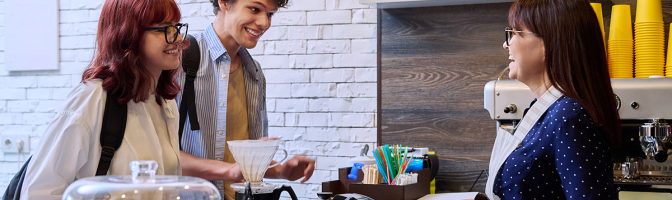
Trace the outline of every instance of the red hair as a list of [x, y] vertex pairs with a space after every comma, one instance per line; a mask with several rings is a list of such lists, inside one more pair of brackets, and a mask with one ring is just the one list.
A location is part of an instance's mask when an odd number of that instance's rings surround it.
[[[119, 93], [119, 103], [126, 103], [132, 100], [136, 102], [142, 102], [148, 100], [153, 82], [153, 78], [147, 69], [141, 63], [139, 57], [142, 39], [146, 33], [145, 29], [152, 25], [167, 22], [178, 22], [182, 19], [180, 11], [174, 0], [106, 0], [99, 19], [96, 42], [96, 55], [82, 75], [82, 82], [98, 78], [103, 79], [102, 88], [109, 92]], [[175, 99], [181, 88], [176, 80], [178, 68], [171, 70], [164, 70], [161, 74], [155, 89], [157, 103], [162, 104], [160, 99]], [[183, 43], [178, 46], [185, 46]]]

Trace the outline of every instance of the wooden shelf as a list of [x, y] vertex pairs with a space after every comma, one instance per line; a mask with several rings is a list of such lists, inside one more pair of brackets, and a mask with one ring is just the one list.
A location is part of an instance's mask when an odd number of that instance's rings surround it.
[[516, 0], [359, 0], [360, 4], [368, 5], [374, 7], [381, 9], [401, 8], [420, 7], [442, 6], [457, 5], [477, 4], [498, 3], [509, 2], [513, 2]]

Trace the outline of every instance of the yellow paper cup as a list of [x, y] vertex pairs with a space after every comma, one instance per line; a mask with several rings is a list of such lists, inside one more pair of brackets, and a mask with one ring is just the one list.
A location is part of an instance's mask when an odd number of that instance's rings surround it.
[[637, 45], [636, 43], [635, 51], [640, 50], [661, 51], [661, 53], [664, 53], [664, 44], [648, 43], [638, 43]]
[[608, 43], [608, 46], [615, 47], [628, 47], [632, 48], [634, 44], [634, 42], [632, 41], [628, 42], [615, 42], [611, 43], [613, 42]]
[[638, 22], [634, 23], [634, 26], [637, 27], [652, 27], [663, 26], [664, 24], [664, 22]]
[[663, 20], [661, 0], [637, 0], [636, 18], [635, 22], [663, 22]]
[[[672, 32], [670, 32], [670, 37], [668, 39], [668, 47], [667, 56], [666, 65], [672, 65], [672, 57], [671, 59], [672, 53], [672, 49], [669, 48], [672, 47], [672, 41], [669, 41], [669, 39], [672, 39]], [[672, 69], [670, 68], [668, 68], [668, 71], [672, 72]], [[668, 76], [672, 76], [672, 74], [668, 73], [667, 74]], [[672, 22], [671, 25], [672, 27]]]
[[658, 23], [654, 24], [646, 24], [648, 25], [641, 24], [637, 24], [634, 26], [635, 30], [635, 31], [640, 30], [648, 29], [655, 30], [663, 30], [664, 24], [662, 23]]
[[[619, 51], [621, 52], [615, 51], [610, 51], [610, 53], [609, 51], [610, 55], [628, 56], [632, 57], [633, 53], [632, 52], [624, 51]], [[621, 59], [619, 58], [612, 58], [615, 59]]]
[[659, 39], [657, 40], [663, 39], [665, 35], [663, 30], [659, 31], [651, 32], [635, 32], [635, 40], [642, 39]]
[[664, 55], [664, 46], [663, 44], [659, 44], [653, 45], [652, 44], [645, 47], [639, 47], [635, 48], [635, 52], [642, 52], [655, 53], [659, 53], [662, 55]]
[[635, 60], [637, 64], [637, 66], [643, 67], [651, 65], [656, 66], [664, 66], [664, 58], [660, 57], [661, 58], [636, 58]]
[[610, 40], [608, 43], [608, 45], [613, 46], [624, 46], [633, 45], [634, 43], [634, 41], [632, 40]]
[[609, 45], [608, 48], [608, 50], [622, 51], [625, 50], [632, 51], [633, 49], [633, 45], [622, 46], [616, 45]]
[[635, 72], [638, 73], [644, 73], [642, 74], [651, 73], [661, 73], [665, 70], [664, 69], [662, 66], [657, 69], [636, 69]]
[[[590, 3], [595, 12], [597, 18], [600, 26], [600, 28], [602, 32], [603, 40], [605, 40], [605, 34], [603, 20], [602, 8], [601, 3]], [[606, 46], [606, 43], [605, 44]]]
[[625, 59], [632, 58], [634, 54], [631, 52], [624, 51], [620, 52], [609, 51], [610, 55], [618, 56], [622, 56], [624, 58], [613, 58], [613, 60]]
[[612, 8], [612, 16], [610, 26], [609, 40], [633, 40], [632, 33], [632, 25], [630, 9], [630, 5], [614, 5]]
[[610, 72], [611, 77], [614, 78], [632, 78], [633, 76], [633, 72]]

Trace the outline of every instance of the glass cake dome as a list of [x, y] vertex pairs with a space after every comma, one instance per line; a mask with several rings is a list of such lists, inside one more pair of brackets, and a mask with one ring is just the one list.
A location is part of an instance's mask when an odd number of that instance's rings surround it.
[[92, 199], [99, 200], [138, 199], [188, 200], [221, 200], [220, 194], [214, 185], [208, 181], [200, 178], [181, 176], [171, 176], [155, 175], [158, 164], [152, 160], [147, 161], [133, 161], [129, 164], [133, 175], [118, 175], [87, 177], [74, 182], [66, 189], [62, 198], [64, 200], [88, 200]]

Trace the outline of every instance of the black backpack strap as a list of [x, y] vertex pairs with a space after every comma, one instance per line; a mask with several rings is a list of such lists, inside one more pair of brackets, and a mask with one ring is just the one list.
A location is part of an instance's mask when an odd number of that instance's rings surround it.
[[200, 49], [198, 43], [194, 37], [190, 35], [187, 35], [187, 39], [190, 43], [189, 47], [184, 51], [182, 60], [183, 64], [182, 67], [186, 75], [185, 82], [183, 85], [183, 92], [179, 111], [180, 115], [178, 136], [180, 139], [180, 150], [182, 150], [182, 146], [181, 142], [183, 131], [186, 121], [186, 117], [189, 116], [191, 130], [200, 130], [200, 126], [199, 126], [195, 102], [195, 90], [194, 83], [200, 64]]
[[22, 188], [22, 184], [23, 184], [27, 169], [27, 167], [32, 157], [32, 155], [24, 164], [11, 180], [3, 196], [3, 200], [20, 200], [20, 196]]
[[119, 104], [118, 99], [119, 95], [108, 91], [104, 110], [100, 141], [102, 148], [101, 155], [96, 174], [96, 176], [103, 175], [107, 175], [111, 162], [115, 152], [120, 146], [123, 140], [126, 126], [128, 109], [127, 104]]
[[[119, 95], [108, 92], [103, 117], [103, 121], [100, 140], [102, 148], [101, 156], [97, 170], [96, 175], [106, 175], [109, 169], [112, 157], [113, 157], [115, 152], [120, 146], [124, 136], [128, 112], [127, 104], [121, 104], [117, 101]], [[19, 200], [25, 176], [26, 176], [27, 168], [32, 158], [32, 155], [24, 164], [11, 180], [3, 196], [2, 200]]]

